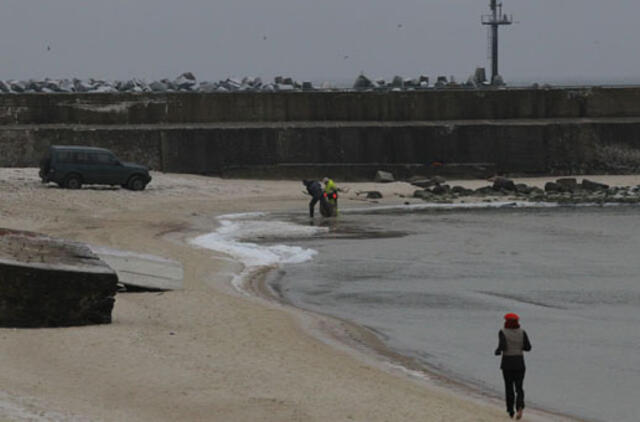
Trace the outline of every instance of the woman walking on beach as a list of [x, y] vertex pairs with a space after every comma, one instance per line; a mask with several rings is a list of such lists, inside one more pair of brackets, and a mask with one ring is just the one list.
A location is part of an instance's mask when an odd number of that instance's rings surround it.
[[[519, 317], [516, 313], [509, 313], [504, 316], [505, 321], [504, 328], [499, 331], [499, 345], [495, 351], [495, 355], [502, 355], [501, 368], [505, 384], [506, 402], [507, 412], [511, 418], [516, 414], [516, 419], [521, 419], [525, 405], [524, 400], [523, 382], [525, 374], [525, 367], [523, 351], [531, 351], [531, 345], [528, 337], [526, 331], [520, 328]], [[515, 399], [515, 407], [516, 413], [514, 413], [514, 397]]]

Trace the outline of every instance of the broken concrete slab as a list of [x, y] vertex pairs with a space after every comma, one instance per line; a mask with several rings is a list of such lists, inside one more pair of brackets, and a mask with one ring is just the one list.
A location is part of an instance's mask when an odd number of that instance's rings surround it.
[[392, 173], [380, 170], [376, 172], [376, 174], [373, 180], [377, 183], [388, 183], [396, 181]]
[[71, 326], [110, 323], [118, 281], [117, 274], [85, 245], [36, 233], [18, 231], [0, 228], [0, 326], [11, 327], [42, 327]]
[[91, 250], [110, 266], [117, 274], [121, 284], [125, 285], [128, 291], [158, 291], [179, 290], [183, 288], [183, 268], [182, 264], [176, 261], [157, 256], [99, 246], [91, 245]]

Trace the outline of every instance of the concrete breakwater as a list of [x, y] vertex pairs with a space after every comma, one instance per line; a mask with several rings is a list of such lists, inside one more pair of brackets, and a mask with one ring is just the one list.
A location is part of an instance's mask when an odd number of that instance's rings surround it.
[[51, 94], [0, 95], [0, 166], [34, 166], [50, 144], [79, 144], [108, 147], [124, 159], [145, 163], [155, 170], [233, 176], [285, 177], [316, 176], [329, 172], [337, 177], [353, 179], [371, 178], [377, 169], [390, 170], [402, 178], [414, 174], [453, 173], [464, 176], [496, 171], [515, 174], [626, 173], [640, 171], [640, 87], [578, 88], [482, 90], [448, 89], [407, 92], [283, 92], [279, 93]]

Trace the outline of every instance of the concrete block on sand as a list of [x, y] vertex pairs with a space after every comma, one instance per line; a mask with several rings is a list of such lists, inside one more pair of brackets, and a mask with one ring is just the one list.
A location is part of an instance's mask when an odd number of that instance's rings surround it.
[[374, 179], [376, 183], [385, 183], [394, 182], [395, 180], [393, 174], [389, 172], [383, 171], [377, 171], [377, 172]]
[[110, 323], [118, 281], [117, 274], [85, 245], [34, 233], [0, 229], [0, 326], [11, 327], [46, 327], [100, 324]]

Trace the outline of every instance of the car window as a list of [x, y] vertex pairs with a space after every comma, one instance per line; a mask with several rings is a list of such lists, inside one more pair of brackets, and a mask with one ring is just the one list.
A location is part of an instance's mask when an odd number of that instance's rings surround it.
[[61, 163], [69, 163], [73, 162], [73, 156], [71, 151], [58, 151], [56, 154], [57, 161]]
[[73, 152], [73, 161], [74, 163], [83, 164], [87, 164], [91, 163], [91, 161], [90, 154], [86, 152], [80, 151], [76, 151], [78, 152]]
[[101, 164], [114, 165], [116, 162], [116, 158], [112, 154], [106, 153], [93, 153], [95, 154], [91, 154], [93, 162], [97, 164]]

